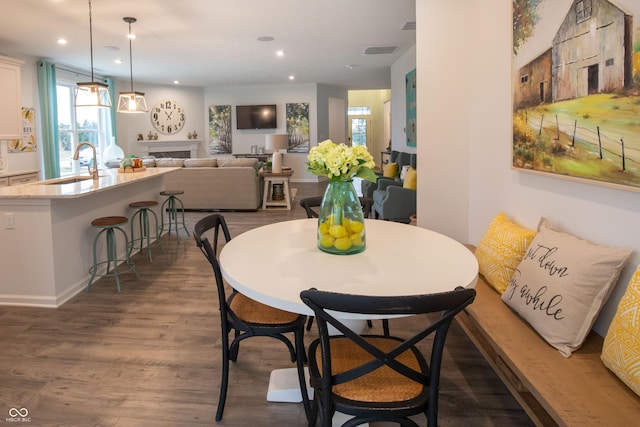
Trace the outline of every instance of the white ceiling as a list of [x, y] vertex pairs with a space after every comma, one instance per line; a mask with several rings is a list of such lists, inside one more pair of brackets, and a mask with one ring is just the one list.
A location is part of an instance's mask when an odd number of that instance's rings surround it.
[[[128, 25], [121, 19], [126, 16], [138, 18], [131, 31], [138, 37], [133, 41], [133, 65], [134, 87], [136, 81], [158, 84], [170, 84], [178, 79], [181, 85], [200, 87], [287, 83], [289, 75], [294, 75], [296, 84], [313, 82], [344, 86], [350, 89], [377, 89], [390, 88], [390, 65], [415, 43], [415, 30], [402, 30], [405, 23], [415, 21], [415, 0], [92, 0], [94, 73], [129, 80], [129, 64]], [[27, 54], [86, 71], [90, 71], [89, 0], [3, 0], [0, 15], [0, 54]], [[366, 47], [399, 46], [393, 54], [362, 55]], [[56, 41], [60, 36], [68, 39], [68, 45], [60, 46]], [[274, 41], [264, 42], [256, 40], [262, 36], [272, 36]], [[284, 58], [275, 57], [276, 50], [285, 50]], [[118, 58], [125, 61], [120, 66], [113, 62]]]

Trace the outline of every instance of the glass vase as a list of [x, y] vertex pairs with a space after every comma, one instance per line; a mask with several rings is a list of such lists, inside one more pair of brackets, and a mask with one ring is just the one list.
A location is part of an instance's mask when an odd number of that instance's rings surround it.
[[328, 184], [320, 207], [317, 232], [318, 248], [327, 253], [342, 255], [356, 254], [365, 250], [365, 227], [362, 207], [352, 181], [336, 181]]

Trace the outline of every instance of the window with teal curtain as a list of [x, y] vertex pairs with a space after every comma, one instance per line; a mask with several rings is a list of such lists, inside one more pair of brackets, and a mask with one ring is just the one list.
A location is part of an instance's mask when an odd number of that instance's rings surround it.
[[59, 154], [58, 151], [57, 117], [56, 74], [55, 65], [46, 61], [38, 61], [37, 66], [37, 75], [41, 126], [40, 127], [44, 172], [44, 179], [56, 178], [60, 176]]

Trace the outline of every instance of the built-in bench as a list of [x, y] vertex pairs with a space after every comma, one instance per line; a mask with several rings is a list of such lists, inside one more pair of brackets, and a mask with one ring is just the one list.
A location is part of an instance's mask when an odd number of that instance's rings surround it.
[[480, 275], [476, 288], [477, 293], [475, 301], [457, 316], [457, 320], [467, 334], [533, 421], [539, 426], [623, 426], [640, 425], [640, 398], [611, 372], [601, 361], [603, 338], [592, 331], [580, 349], [567, 358], [563, 357], [560, 352], [549, 345], [524, 321], [503, 302], [500, 295]]

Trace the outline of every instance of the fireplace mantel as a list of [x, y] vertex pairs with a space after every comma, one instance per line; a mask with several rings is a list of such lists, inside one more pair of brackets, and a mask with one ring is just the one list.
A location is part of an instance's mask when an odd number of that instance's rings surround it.
[[197, 153], [201, 140], [197, 139], [190, 139], [188, 140], [146, 140], [136, 141], [140, 149], [138, 150], [140, 156], [144, 156], [153, 155], [153, 153], [179, 151], [190, 151], [190, 158], [197, 158], [198, 154]]

